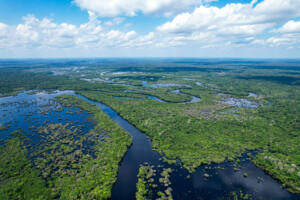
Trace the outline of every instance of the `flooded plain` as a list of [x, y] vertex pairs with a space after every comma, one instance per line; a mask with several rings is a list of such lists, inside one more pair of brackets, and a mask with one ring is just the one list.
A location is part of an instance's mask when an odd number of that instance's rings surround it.
[[[220, 164], [203, 165], [197, 169], [194, 173], [190, 173], [185, 169], [181, 167], [179, 163], [171, 165], [162, 160], [162, 156], [155, 151], [153, 151], [150, 139], [143, 133], [124, 119], [108, 106], [101, 103], [90, 100], [80, 95], [76, 96], [100, 107], [102, 111], [109, 115], [109, 117], [117, 123], [132, 136], [133, 144], [128, 150], [125, 156], [120, 164], [117, 181], [114, 185], [112, 192], [112, 199], [120, 199], [125, 200], [134, 199], [136, 190], [137, 177], [139, 166], [145, 163], [155, 166], [156, 170], [160, 171], [164, 168], [171, 168], [173, 171], [170, 176], [173, 199], [223, 199], [230, 196], [232, 192], [248, 194], [255, 199], [294, 200], [299, 199], [299, 196], [290, 193], [286, 190], [275, 180], [270, 176], [254, 165], [251, 161], [252, 154], [243, 154], [238, 163], [226, 161]], [[156, 192], [166, 190], [162, 185], [153, 189], [153, 198], [156, 199]], [[160, 185], [156, 176], [154, 184]]]
[[247, 99], [230, 98], [227, 98], [221, 101], [221, 103], [222, 103], [238, 107], [239, 108], [253, 109], [258, 108], [259, 104], [254, 101], [251, 101]]
[[[112, 199], [130, 200], [135, 198], [136, 187], [138, 170], [141, 164], [147, 163], [154, 166], [157, 171], [161, 171], [165, 168], [171, 168], [172, 172], [170, 177], [173, 199], [224, 199], [231, 197], [232, 193], [241, 194], [239, 193], [248, 194], [254, 199], [293, 200], [299, 199], [299, 196], [290, 193], [281, 186], [277, 181], [257, 167], [250, 161], [255, 152], [244, 153], [238, 161], [231, 162], [227, 161], [220, 164], [201, 165], [195, 172], [191, 173], [181, 167], [180, 161], [172, 165], [167, 163], [162, 160], [162, 156], [152, 149], [151, 140], [134, 126], [124, 119], [108, 106], [101, 103], [90, 100], [83, 96], [76, 94], [72, 91], [56, 91], [51, 93], [43, 92], [32, 93], [28, 92], [21, 93], [16, 96], [0, 98], [0, 124], [7, 127], [7, 130], [0, 131], [0, 139], [5, 140], [13, 130], [22, 130], [26, 136], [33, 138], [33, 140], [39, 141], [38, 134], [35, 134], [35, 128], [50, 123], [63, 123], [72, 122], [72, 125], [80, 127], [83, 133], [87, 132], [93, 127], [92, 123], [88, 121], [89, 114], [76, 108], [65, 108], [56, 103], [54, 98], [62, 94], [70, 94], [96, 105], [114, 121], [130, 134], [133, 140], [133, 144], [128, 150], [120, 164], [117, 180], [112, 191]], [[153, 189], [153, 194], [152, 198], [155, 199], [158, 191], [164, 191], [166, 188], [159, 183], [158, 177], [154, 177], [155, 183], [159, 186]]]
[[71, 91], [56, 91], [49, 93], [45, 92], [41, 92], [27, 91], [14, 96], [0, 98], [0, 124], [7, 128], [0, 132], [0, 139], [5, 139], [9, 136], [11, 132], [18, 130], [22, 131], [24, 135], [36, 142], [37, 142], [41, 139], [39, 134], [37, 134], [37, 129], [42, 126], [52, 123], [53, 124], [59, 123], [64, 124], [69, 123], [76, 127], [80, 127], [81, 132], [88, 132], [92, 127], [92, 123], [87, 119], [91, 116], [87, 112], [83, 112], [78, 108], [69, 108], [63, 107], [55, 101], [55, 97], [64, 94], [75, 94]]

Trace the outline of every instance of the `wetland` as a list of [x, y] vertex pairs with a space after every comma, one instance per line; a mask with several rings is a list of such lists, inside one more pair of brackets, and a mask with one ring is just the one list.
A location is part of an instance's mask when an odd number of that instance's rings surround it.
[[[0, 62], [0, 160], [0, 199], [279, 199], [300, 199], [300, 128], [299, 124], [300, 108], [300, 75], [294, 72], [297, 67], [291, 68], [280, 60], [274, 70], [265, 61], [260, 68], [252, 68], [251, 64], [228, 62], [203, 65], [200, 60], [191, 62], [144, 60], [129, 59], [111, 62], [102, 60], [91, 60], [76, 62], [63, 61], [63, 66], [57, 66], [51, 61], [41, 61], [38, 66], [30, 67], [15, 63]], [[300, 63], [296, 64], [300, 69]]]

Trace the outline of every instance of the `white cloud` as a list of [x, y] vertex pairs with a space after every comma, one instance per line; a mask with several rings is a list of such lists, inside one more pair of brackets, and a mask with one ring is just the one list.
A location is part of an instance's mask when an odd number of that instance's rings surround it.
[[5, 24], [0, 22], [0, 38], [3, 37], [5, 37], [7, 33], [8, 29], [8, 25]]
[[286, 34], [276, 37], [269, 37], [271, 38], [267, 39], [267, 43], [272, 47], [273, 46], [289, 46], [290, 48], [295, 47], [300, 48], [300, 34]]
[[287, 22], [284, 25], [277, 29], [271, 31], [271, 33], [279, 33], [279, 35], [268, 38], [266, 42], [270, 45], [273, 46], [288, 46], [289, 48], [293, 48], [295, 47], [300, 48], [300, 21], [297, 21], [291, 20]]
[[[24, 22], [16, 26], [11, 26], [6, 24], [0, 23], [0, 49], [8, 48], [45, 49], [49, 48], [56, 49], [73, 49], [75, 48], [87, 50], [101, 48], [117, 49], [128, 48], [143, 48], [150, 52], [153, 49], [159, 49], [179, 46], [178, 49], [185, 48], [192, 46], [197, 49], [203, 48], [226, 49], [237, 47], [251, 47], [256, 46], [275, 47], [280, 46], [295, 47], [300, 45], [300, 21], [294, 19], [300, 15], [300, 0], [295, 1], [287, 0], [270, 0], [258, 1], [254, 0], [249, 4], [234, 3], [228, 4], [221, 8], [210, 6], [199, 5], [202, 1], [190, 0], [186, 1], [172, 0], [147, 0], [143, 1], [131, 0], [124, 1], [114, 0], [108, 1], [106, 7], [111, 7], [111, 9], [105, 10], [106, 14], [100, 12], [103, 7], [100, 10], [96, 7], [103, 4], [102, 0], [96, 1], [76, 0], [76, 3], [82, 2], [88, 4], [81, 7], [88, 10], [89, 18], [88, 22], [80, 25], [76, 25], [68, 23], [55, 23], [50, 18], [38, 19], [31, 14], [23, 18]], [[125, 23], [126, 18], [119, 17], [115, 17], [107, 21], [100, 22], [99, 15], [117, 16], [122, 15], [132, 15], [142, 12], [145, 14], [168, 14], [180, 11], [172, 8], [167, 9], [166, 5], [171, 5], [180, 5], [183, 10], [192, 5], [198, 5], [193, 11], [179, 14], [173, 18], [168, 22], [163, 24], [145, 35], [141, 35], [134, 30], [130, 30], [130, 26]], [[132, 3], [137, 3], [132, 8], [128, 5]], [[116, 29], [116, 25], [122, 27], [121, 30]]]
[[269, 21], [273, 22], [274, 21], [279, 21], [300, 16], [300, 1], [298, 0], [264, 0], [255, 7], [252, 14], [258, 18], [260, 20], [264, 22]]
[[[165, 34], [172, 35], [174, 38], [180, 36], [185, 39], [181, 40], [190, 40], [192, 36], [200, 33], [210, 35], [211, 40], [208, 41], [207, 38], [201, 38], [198, 40], [208, 43], [207, 45], [228, 41], [232, 44], [237, 44], [241, 45], [250, 44], [264, 44], [261, 39], [257, 40], [253, 39], [249, 41], [247, 38], [256, 36], [267, 33], [265, 32], [274, 26], [292, 18], [300, 16], [300, 1], [286, 0], [265, 0], [259, 3], [257, 0], [253, 0], [252, 2], [247, 4], [235, 3], [228, 4], [221, 8], [210, 6], [200, 6], [194, 9], [194, 11], [182, 13], [176, 16], [170, 21], [163, 24], [157, 28], [157, 31]], [[293, 21], [287, 24], [284, 28], [285, 30], [290, 29], [298, 29], [299, 24]]]
[[108, 17], [125, 16], [134, 16], [140, 12], [147, 15], [152, 14], [162, 14], [166, 16], [170, 16], [185, 10], [192, 6], [200, 5], [206, 2], [213, 1], [211, 0], [108, 0], [74, 0], [74, 3], [78, 5], [80, 8], [97, 13], [100, 16]]
[[300, 33], [300, 21], [297, 21], [291, 20], [289, 21], [282, 26], [282, 27], [277, 30], [276, 31], [276, 32], [285, 33]]
[[171, 21], [164, 24], [157, 29], [161, 31], [172, 32], [180, 32], [198, 30], [214, 30], [220, 27], [239, 28], [241, 27], [242, 32], [243, 26], [260, 25], [260, 29], [262, 28], [262, 24], [270, 24], [277, 23], [278, 21], [290, 19], [291, 17], [295, 17], [300, 16], [300, 1], [284, 0], [265, 0], [253, 7], [254, 0], [249, 4], [242, 4], [238, 3], [228, 4], [222, 8], [201, 6], [197, 8], [191, 13], [183, 13], [178, 15]]
[[[76, 47], [91, 48], [125, 46], [129, 43], [131, 43], [133, 47], [135, 43], [139, 44], [141, 40], [145, 45], [147, 40], [153, 39], [150, 37], [139, 36], [135, 31], [131, 31], [123, 32], [119, 30], [110, 29], [107, 25], [103, 26], [100, 21], [97, 20], [91, 12], [90, 14], [90, 19], [87, 23], [76, 26], [72, 24], [63, 23], [59, 24], [52, 22], [52, 20], [47, 18], [40, 20], [32, 15], [24, 16], [24, 23], [16, 26], [10, 26], [0, 23], [0, 48], [9, 47], [41, 48], [45, 47], [50, 48], [67, 48]], [[11, 32], [7, 31], [11, 28]]]
[[9, 34], [9, 29], [8, 31], [9, 26], [5, 24], [0, 22], [0, 49], [3, 48], [7, 47], [7, 37]]
[[105, 25], [108, 26], [114, 26], [119, 25], [125, 21], [125, 18], [115, 17], [117, 18], [115, 18], [112, 20], [105, 22]]

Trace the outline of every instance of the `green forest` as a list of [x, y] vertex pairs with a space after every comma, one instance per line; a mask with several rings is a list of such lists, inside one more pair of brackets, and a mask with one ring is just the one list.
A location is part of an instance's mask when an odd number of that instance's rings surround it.
[[[226, 63], [205, 65], [197, 62], [130, 62], [118, 63], [102, 62], [73, 71], [73, 64], [58, 67], [51, 64], [28, 67], [23, 66], [11, 67], [0, 65], [0, 93], [2, 97], [16, 95], [22, 91], [43, 90], [50, 92], [56, 90], [71, 90], [92, 100], [103, 103], [114, 109], [117, 113], [144, 133], [151, 139], [153, 149], [161, 155], [167, 163], [172, 164], [179, 160], [182, 167], [192, 173], [202, 165], [234, 160], [249, 150], [256, 151], [253, 163], [282, 184], [284, 188], [293, 193], [300, 194], [300, 64], [280, 62], [260, 63]], [[82, 135], [62, 124], [47, 124], [38, 128], [39, 134], [45, 138], [46, 143], [34, 148], [34, 153], [30, 153], [26, 137], [19, 131], [11, 133], [8, 139], [1, 139], [0, 155], [0, 199], [110, 199], [111, 191], [117, 177], [119, 164], [132, 142], [131, 137], [96, 106], [82, 100], [72, 95], [63, 95], [56, 98], [57, 102], [65, 107], [76, 107], [92, 115], [91, 120], [95, 125], [91, 131]], [[156, 171], [149, 165], [142, 165], [137, 176], [137, 188], [136, 199], [146, 199], [151, 196], [151, 175]], [[92, 156], [84, 152], [81, 147], [88, 137], [92, 143]], [[173, 198], [169, 190], [156, 194], [162, 199]], [[6, 124], [0, 124], [0, 132], [7, 130]], [[191, 102], [194, 97], [201, 99], [197, 102]], [[147, 81], [148, 86], [143, 85], [143, 81]], [[94, 139], [102, 136], [102, 140]]]

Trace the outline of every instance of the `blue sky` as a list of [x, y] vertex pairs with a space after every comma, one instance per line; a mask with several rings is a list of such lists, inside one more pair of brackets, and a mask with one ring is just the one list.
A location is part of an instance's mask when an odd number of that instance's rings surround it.
[[229, 57], [258, 58], [300, 58], [300, 8], [300, 0], [167, 0], [72, 0], [0, 0], [0, 58], [41, 58], [56, 57]]

